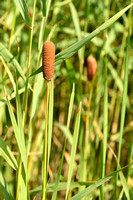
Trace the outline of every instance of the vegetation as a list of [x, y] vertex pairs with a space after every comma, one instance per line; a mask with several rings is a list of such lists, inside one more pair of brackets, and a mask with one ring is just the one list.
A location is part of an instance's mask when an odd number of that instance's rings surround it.
[[[0, 15], [0, 200], [30, 200], [34, 199], [71, 200], [90, 199], [121, 200], [133, 200], [133, 139], [132, 135], [133, 127], [133, 91], [132, 87], [133, 81], [133, 49], [132, 39], [133, 35], [132, 31], [133, 23], [132, 8], [133, 4], [130, 0], [103, 1], [89, 0], [83, 1], [59, 0], [33, 1], [17, 0], [11, 1], [8, 0], [0, 2], [0, 6], [1, 10]], [[55, 58], [54, 79], [47, 81], [43, 78], [42, 67], [42, 49], [44, 42], [49, 40], [54, 43], [56, 52]], [[88, 57], [93, 59], [95, 63], [95, 69], [91, 72], [91, 65], [86, 62]], [[87, 72], [92, 73], [89, 76]]]

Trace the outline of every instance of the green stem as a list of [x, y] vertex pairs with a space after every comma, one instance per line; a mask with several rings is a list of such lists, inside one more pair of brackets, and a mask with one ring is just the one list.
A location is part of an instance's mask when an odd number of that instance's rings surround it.
[[22, 161], [20, 157], [19, 163], [18, 174], [17, 178], [17, 182], [16, 195], [16, 200], [20, 199], [19, 198], [20, 190], [21, 180], [22, 166]]
[[[102, 157], [101, 168], [101, 178], [104, 178], [105, 174], [106, 159], [107, 145], [107, 140], [108, 124], [108, 95], [107, 80], [107, 53], [106, 55], [105, 71], [104, 76], [104, 109], [103, 124], [103, 135], [104, 135], [102, 147], [102, 152], [101, 159]], [[103, 184], [100, 188], [100, 196], [102, 200], [104, 199], [104, 186]]]
[[[130, 35], [128, 31], [127, 47], [126, 48], [126, 56], [124, 70], [124, 85], [123, 90], [122, 105], [121, 119], [120, 122], [121, 120], [120, 125], [120, 135], [119, 140], [118, 155], [117, 170], [119, 169], [120, 163], [121, 150], [122, 144], [123, 131], [124, 127], [125, 116], [126, 108], [126, 100], [127, 96], [128, 82], [128, 62], [129, 48], [128, 46], [130, 42], [129, 35]], [[117, 198], [117, 188], [118, 174], [116, 175], [115, 184], [115, 188], [114, 199], [116, 200]], [[130, 26], [129, 29], [130, 31]]]
[[33, 14], [32, 19], [32, 27], [30, 33], [30, 41], [29, 48], [28, 59], [28, 63], [27, 76], [25, 88], [24, 100], [23, 113], [23, 124], [25, 123], [26, 115], [27, 106], [28, 96], [28, 85], [29, 79], [28, 79], [30, 72], [31, 67], [30, 69], [31, 61], [31, 53], [32, 47], [33, 33], [34, 21], [35, 15], [36, 1], [37, 0], [34, 0]]
[[47, 176], [47, 146], [48, 140], [47, 142], [48, 138], [48, 112], [49, 96], [49, 83], [47, 83], [47, 90], [46, 105], [46, 110], [45, 125], [45, 134], [43, 150], [43, 189], [42, 187], [43, 196], [42, 200], [45, 200], [46, 198], [46, 192]]

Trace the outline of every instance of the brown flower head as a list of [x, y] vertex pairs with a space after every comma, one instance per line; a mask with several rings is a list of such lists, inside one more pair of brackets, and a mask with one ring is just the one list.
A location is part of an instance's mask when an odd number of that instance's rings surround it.
[[90, 55], [87, 59], [87, 70], [88, 80], [91, 81], [92, 81], [92, 80], [94, 77], [96, 73], [97, 67], [96, 59], [92, 56]]
[[49, 81], [53, 79], [54, 75], [54, 71], [55, 57], [55, 47], [54, 43], [50, 41], [46, 41], [43, 46], [42, 53], [42, 68], [44, 80], [45, 79]]

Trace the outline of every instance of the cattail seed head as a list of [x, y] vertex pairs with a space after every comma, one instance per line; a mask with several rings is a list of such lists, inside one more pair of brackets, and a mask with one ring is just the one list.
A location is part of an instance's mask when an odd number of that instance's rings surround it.
[[42, 68], [44, 80], [45, 79], [49, 81], [53, 79], [54, 75], [54, 71], [55, 55], [55, 47], [54, 43], [50, 41], [46, 41], [43, 46], [42, 53]]
[[87, 60], [87, 68], [88, 80], [91, 81], [92, 81], [92, 80], [96, 73], [97, 67], [96, 59], [92, 56], [91, 55], [87, 58], [86, 62]]

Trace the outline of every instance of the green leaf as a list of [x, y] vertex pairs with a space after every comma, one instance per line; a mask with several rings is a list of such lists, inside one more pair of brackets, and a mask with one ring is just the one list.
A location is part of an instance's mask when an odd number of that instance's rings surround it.
[[75, 195], [71, 198], [69, 199], [72, 200], [78, 200], [82, 199], [82, 198], [87, 196], [92, 192], [98, 187], [100, 186], [109, 180], [115, 175], [119, 172], [123, 170], [129, 166], [133, 164], [133, 163], [132, 163], [128, 165], [110, 174], [104, 178], [99, 180], [95, 183], [90, 186], [79, 193]]
[[70, 186], [72, 175], [73, 169], [75, 158], [77, 146], [78, 138], [80, 123], [81, 107], [81, 102], [79, 108], [77, 115], [75, 123], [74, 130], [73, 142], [71, 152], [70, 162], [68, 174], [67, 186], [66, 195], [65, 199], [67, 199], [68, 194]]
[[73, 138], [71, 133], [69, 129], [66, 128], [68, 127], [57, 122], [53, 123], [62, 131], [68, 140], [71, 145], [72, 145]]
[[123, 187], [123, 189], [127, 198], [127, 200], [132, 200], [133, 199], [133, 195], [130, 189], [127, 184], [126, 180], [123, 174], [123, 172], [119, 172], [120, 180], [121, 178], [121, 183]]
[[68, 48], [64, 50], [60, 53], [56, 55], [55, 60], [55, 65], [59, 65], [60, 64], [65, 60], [70, 57], [74, 54], [81, 48], [85, 45], [93, 38], [101, 32], [109, 27], [118, 19], [130, 8], [133, 4], [131, 4], [129, 5], [115, 15], [108, 20], [98, 28], [91, 33], [85, 38], [78, 42], [74, 44]]
[[[82, 182], [78, 181], [80, 182], [72, 182], [70, 183], [70, 187], [71, 189], [80, 187], [84, 185], [87, 186], [91, 184], [95, 183], [95, 181]], [[67, 186], [67, 182], [61, 182], [58, 184], [57, 191], [59, 191], [66, 190]], [[55, 183], [49, 183], [51, 184], [47, 184], [47, 190], [48, 194], [50, 192], [54, 192], [55, 187]], [[37, 188], [31, 190], [30, 193], [31, 194], [41, 193], [42, 191], [42, 186], [38, 186]]]
[[[17, 113], [17, 117], [18, 127], [20, 135], [21, 140], [21, 144], [23, 148], [23, 152], [24, 158], [23, 164], [24, 162], [26, 163], [25, 157], [26, 153], [25, 142], [24, 134], [24, 130], [22, 120], [22, 112], [21, 108], [20, 97], [18, 91], [17, 75], [16, 73], [16, 101]], [[21, 190], [19, 191], [21, 196], [21, 199], [27, 199], [27, 182], [26, 184], [27, 174], [26, 167], [24, 164], [22, 167], [21, 182]], [[22, 150], [21, 151], [22, 153]]]
[[1, 172], [0, 170], [0, 185], [4, 195], [5, 199], [6, 200], [13, 200], [13, 199], [9, 191], [8, 185], [2, 173]]
[[17, 7], [18, 7], [21, 14], [26, 23], [30, 28], [31, 26], [31, 21], [27, 6], [25, 0], [14, 0], [15, 3]]
[[42, 4], [42, 9], [43, 15], [45, 18], [46, 14], [46, 0], [41, 0]]
[[7, 72], [11, 82], [12, 82], [12, 83], [14, 90], [15, 91], [16, 91], [16, 87], [14, 79], [12, 74], [10, 70], [6, 64], [3, 58], [1, 56], [0, 58]]
[[[16, 92], [14, 92], [10, 95], [8, 95], [8, 98], [10, 101], [16, 97]], [[6, 101], [7, 101], [5, 96], [4, 98], [0, 99], [0, 107], [4, 105], [5, 105]], [[19, 90], [19, 94], [21, 94], [25, 92], [25, 87], [24, 87], [20, 89]], [[30, 88], [30, 87], [29, 86], [29, 88]]]
[[123, 90], [123, 85], [121, 80], [119, 76], [118, 75], [117, 71], [113, 68], [112, 64], [109, 62], [108, 65], [108, 67], [111, 73], [113, 78], [114, 78], [115, 81], [117, 86], [122, 93]]
[[[60, 164], [57, 175], [56, 179], [55, 188], [52, 196], [52, 200], [56, 200], [56, 199], [58, 188], [60, 178], [62, 166], [63, 165], [64, 155], [66, 146], [67, 136], [66, 137], [65, 142], [62, 155]], [[70, 131], [69, 130], [70, 121], [71, 117], [73, 104], [74, 100], [75, 92], [75, 87], [73, 83], [73, 87], [70, 99], [69, 108], [68, 112], [67, 125], [66, 132]], [[68, 135], [67, 133], [66, 135]]]
[[74, 103], [75, 89], [75, 85], [73, 82], [73, 86], [70, 100], [68, 113], [67, 124], [67, 129], [69, 129], [70, 121], [72, 113], [73, 103]]
[[20, 97], [18, 91], [17, 74], [16, 73], [16, 99], [17, 113], [17, 118], [18, 126], [20, 133], [21, 141], [23, 148], [23, 153], [26, 155], [25, 141], [24, 134], [23, 126], [22, 121], [22, 112], [21, 108]]
[[[96, 29], [86, 37], [78, 42], [77, 42], [66, 49], [59, 53], [55, 56], [55, 66], [59, 65], [60, 64], [64, 61], [69, 58], [73, 55], [81, 48], [85, 45], [93, 38], [101, 32], [103, 31], [109, 27], [125, 13], [129, 8], [133, 6], [133, 3], [129, 5], [123, 9], [115, 15], [108, 20], [98, 28]], [[30, 75], [30, 77], [35, 75], [41, 72], [42, 72], [42, 67], [41, 67], [38, 69]]]
[[10, 117], [13, 127], [15, 135], [17, 142], [20, 152], [22, 161], [24, 165], [25, 171], [26, 173], [27, 171], [27, 165], [26, 156], [25, 149], [22, 138], [21, 139], [20, 131], [17, 125], [17, 124], [13, 111], [10, 103], [8, 99], [8, 96], [7, 99], [7, 104], [9, 112]]
[[15, 67], [19, 74], [23, 79], [24, 80], [26, 80], [26, 78], [21, 67], [18, 62], [15, 58], [8, 50], [9, 49], [5, 49], [7, 48], [0, 42], [0, 54], [8, 63], [12, 65], [12, 67]]
[[[100, 172], [101, 170], [100, 178], [103, 178], [105, 175], [106, 157], [107, 151], [107, 145], [108, 129], [108, 82], [107, 77], [108, 79], [107, 68], [107, 64], [108, 60], [107, 57], [107, 53], [106, 53], [104, 74], [103, 78], [104, 80], [104, 96], [103, 113], [103, 138], [102, 149], [101, 160], [100, 164], [101, 169]], [[104, 185], [102, 185], [100, 189], [100, 194], [101, 200], [105, 199], [104, 198]], [[107, 42], [106, 40], [106, 47], [108, 43]]]
[[79, 40], [81, 40], [81, 35], [80, 24], [78, 14], [76, 9], [73, 3], [71, 3], [73, 2], [69, 3], [70, 8], [73, 21], [75, 28], [75, 30]]
[[[129, 52], [130, 36], [130, 28], [129, 26], [128, 35], [126, 46], [125, 64], [124, 67], [124, 83], [123, 88], [122, 103], [121, 112], [120, 127], [119, 145], [118, 146], [118, 156], [117, 169], [119, 169], [119, 167], [121, 155], [122, 141], [124, 129], [125, 116], [126, 112], [126, 103], [127, 99], [128, 83], [128, 76], [129, 60]], [[116, 199], [117, 189], [117, 185], [118, 175], [116, 175], [115, 184], [115, 188], [114, 199]]]
[[15, 170], [17, 170], [18, 166], [17, 162], [14, 156], [9, 148], [6, 144], [2, 139], [0, 136], [0, 153], [1, 155], [11, 167]]
[[54, 189], [52, 197], [52, 200], [56, 200], [56, 199], [58, 188], [60, 178], [62, 166], [63, 164], [64, 156], [66, 144], [66, 141], [64, 146], [62, 155], [59, 167], [57, 175]]

